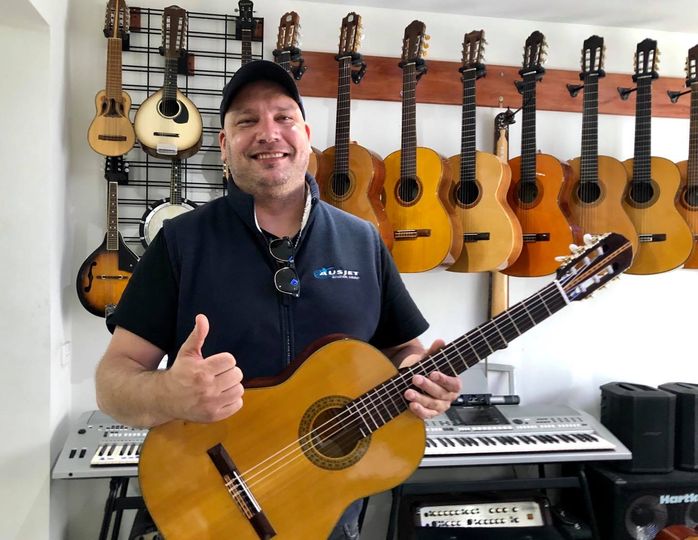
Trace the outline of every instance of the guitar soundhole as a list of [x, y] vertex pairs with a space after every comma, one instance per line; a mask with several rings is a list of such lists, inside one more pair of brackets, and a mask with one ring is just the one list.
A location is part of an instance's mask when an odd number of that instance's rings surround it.
[[336, 417], [342, 413], [342, 409], [328, 409], [319, 414], [313, 423], [312, 430], [312, 442], [316, 450], [326, 457], [332, 459], [336, 459], [344, 457], [352, 452], [363, 437], [358, 430], [358, 425], [344, 425], [341, 420]]
[[344, 173], [339, 173], [332, 176], [331, 187], [333, 195], [337, 198], [344, 198], [348, 196], [350, 192], [351, 188], [351, 180], [348, 174]]
[[595, 183], [588, 183], [580, 183], [578, 187], [577, 194], [580, 201], [584, 203], [592, 203], [596, 201], [600, 198], [601, 194], [601, 190], [599, 185]]
[[640, 204], [644, 204], [648, 202], [653, 199], [654, 193], [654, 189], [651, 183], [645, 182], [640, 182], [638, 183], [633, 183], [630, 188], [630, 198], [636, 203]]
[[399, 182], [396, 185], [396, 199], [405, 205], [410, 205], [415, 204], [420, 195], [421, 191], [419, 181], [413, 177], [406, 178], [401, 178]]
[[454, 197], [456, 202], [459, 206], [466, 207], [472, 206], [480, 197], [480, 189], [476, 182], [468, 181], [460, 181], [456, 186], [454, 190]]
[[698, 206], [698, 186], [691, 186], [687, 187], [684, 193], [684, 201], [688, 206], [693, 207]]
[[159, 112], [165, 117], [172, 118], [178, 115], [180, 108], [179, 102], [175, 99], [164, 99], [160, 101], [158, 106]]
[[537, 198], [539, 192], [537, 184], [533, 182], [521, 182], [518, 187], [518, 198], [522, 203], [526, 204], [530, 204], [534, 202]]

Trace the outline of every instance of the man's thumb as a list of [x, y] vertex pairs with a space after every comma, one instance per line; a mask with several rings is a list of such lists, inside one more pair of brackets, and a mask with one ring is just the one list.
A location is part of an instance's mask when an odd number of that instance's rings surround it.
[[201, 350], [209, 331], [209, 322], [206, 316], [202, 314], [198, 314], [195, 319], [195, 325], [192, 331], [184, 343], [182, 344], [181, 351], [188, 354], [196, 354], [201, 355]]

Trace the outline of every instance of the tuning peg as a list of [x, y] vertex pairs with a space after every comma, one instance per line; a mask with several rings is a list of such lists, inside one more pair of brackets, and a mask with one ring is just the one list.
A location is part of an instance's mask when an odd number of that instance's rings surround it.
[[571, 258], [570, 256], [566, 255], [564, 256], [558, 256], [554, 257], [554, 260], [561, 263], [564, 263], [570, 260]]
[[430, 44], [426, 42], [424, 42], [422, 46], [425, 50], [429, 48]]

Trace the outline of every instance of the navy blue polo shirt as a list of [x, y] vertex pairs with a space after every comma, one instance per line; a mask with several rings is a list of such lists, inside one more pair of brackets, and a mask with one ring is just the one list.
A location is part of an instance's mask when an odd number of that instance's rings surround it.
[[344, 334], [383, 348], [399, 345], [420, 335], [428, 325], [407, 291], [390, 255], [375, 228], [369, 223], [319, 200], [317, 184], [308, 176], [312, 205], [309, 217], [297, 244], [295, 264], [300, 280], [300, 296], [296, 298], [277, 292], [272, 279], [280, 264], [269, 253], [268, 240], [255, 224], [253, 199], [230, 182], [227, 195], [165, 223], [163, 228], [143, 255], [115, 311], [106, 321], [110, 329], [120, 326], [140, 336], [165, 351], [172, 363], [180, 347], [193, 328], [195, 316], [201, 312], [209, 318], [210, 330], [203, 348], [204, 357], [224, 351], [233, 354], [246, 379], [276, 375], [298, 354], [315, 341], [330, 334]]

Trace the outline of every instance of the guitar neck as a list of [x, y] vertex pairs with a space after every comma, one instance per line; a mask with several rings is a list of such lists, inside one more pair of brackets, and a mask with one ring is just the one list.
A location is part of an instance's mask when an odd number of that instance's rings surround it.
[[170, 192], [170, 203], [176, 205], [181, 205], [182, 200], [181, 193], [181, 159], [173, 159], [171, 167]]
[[403, 66], [402, 109], [401, 157], [401, 178], [412, 178], [416, 177], [416, 94], [417, 72], [415, 63], [409, 63]]
[[335, 164], [334, 169], [336, 174], [344, 174], [348, 173], [349, 167], [349, 153], [351, 97], [350, 96], [351, 74], [352, 70], [350, 57], [343, 57], [339, 59], [338, 89], [336, 119], [335, 150]]
[[460, 182], [475, 182], [476, 132], [475, 128], [476, 114], [476, 71], [474, 68], [463, 71], [463, 91], [462, 112], [461, 139]]
[[523, 76], [523, 104], [522, 119], [521, 152], [521, 169], [520, 178], [522, 183], [536, 183], [536, 177], [536, 93], [537, 75], [534, 71], [533, 73], [528, 73]]
[[165, 64], [165, 69], [163, 91], [163, 99], [166, 101], [175, 101], [177, 98], [178, 63], [177, 58], [170, 57], [166, 57]]
[[687, 184], [692, 187], [698, 186], [698, 82], [691, 83], [691, 98], [690, 121], [689, 151], [688, 158]]
[[241, 32], [242, 37], [241, 48], [241, 64], [244, 65], [252, 60], [252, 30], [248, 28], [244, 28]]
[[122, 39], [110, 37], [108, 40], [106, 74], [106, 98], [121, 103], [122, 101]]
[[651, 182], [651, 119], [652, 97], [651, 91], [652, 81], [652, 77], [649, 75], [638, 77], [637, 82], [635, 141], [634, 146], [633, 177], [632, 181], [636, 183], [643, 182], [647, 183]]
[[119, 247], [118, 214], [118, 183], [113, 181], [108, 182], [107, 203], [107, 244], [106, 249], [109, 251], [118, 251]]
[[594, 73], [586, 75], [584, 82], [584, 95], [582, 125], [582, 139], [580, 171], [580, 181], [583, 183], [598, 183], [598, 85], [599, 79], [598, 74]]
[[[290, 72], [291, 70], [291, 55], [289, 51], [282, 51], [277, 54], [276, 59], [276, 63], [283, 67], [285, 71]], [[251, 47], [249, 55], [250, 54], [249, 58], [251, 58]], [[247, 62], [243, 61], [243, 64]]]

